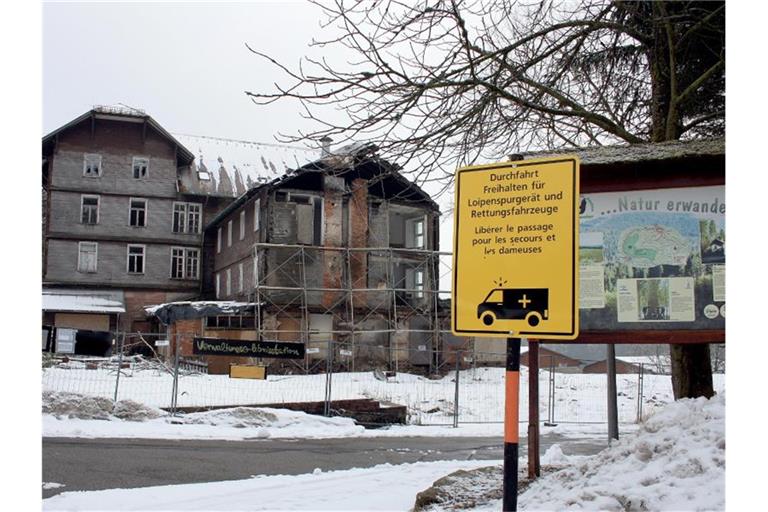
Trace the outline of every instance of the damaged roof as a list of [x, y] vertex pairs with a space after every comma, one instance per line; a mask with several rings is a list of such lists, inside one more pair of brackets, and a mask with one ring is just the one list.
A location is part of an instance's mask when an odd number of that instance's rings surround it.
[[147, 316], [155, 316], [163, 325], [169, 325], [178, 320], [189, 319], [196, 319], [208, 316], [223, 315], [253, 314], [256, 303], [229, 301], [179, 301], [144, 307]]
[[194, 154], [194, 161], [191, 167], [199, 180], [200, 173], [207, 173], [210, 181], [206, 184], [198, 183], [200, 192], [218, 196], [237, 197], [254, 187], [268, 182], [283, 175], [293, 169], [299, 168], [317, 158], [321, 150], [298, 146], [257, 142], [206, 136], [174, 133]]
[[397, 165], [377, 156], [377, 145], [370, 143], [354, 143], [337, 149], [322, 157], [264, 183], [257, 184], [247, 190], [220, 212], [207, 224], [206, 229], [212, 228], [243, 205], [252, 197], [264, 188], [270, 189], [289, 185], [292, 180], [311, 174], [328, 174], [349, 179], [360, 178], [369, 181], [369, 190], [378, 188], [384, 197], [392, 197], [407, 201], [427, 203], [434, 210], [439, 211], [439, 205], [425, 191], [402, 175]]

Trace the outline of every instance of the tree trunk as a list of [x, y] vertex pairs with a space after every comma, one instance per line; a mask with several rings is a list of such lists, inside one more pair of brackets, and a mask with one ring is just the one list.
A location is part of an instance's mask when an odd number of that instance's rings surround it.
[[710, 398], [714, 395], [709, 344], [670, 344], [672, 383], [675, 401], [682, 398], [694, 398], [702, 396]]

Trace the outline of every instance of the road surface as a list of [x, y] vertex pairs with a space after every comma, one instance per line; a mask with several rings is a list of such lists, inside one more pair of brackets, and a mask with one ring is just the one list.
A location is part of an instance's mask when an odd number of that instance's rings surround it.
[[[100, 439], [68, 438], [43, 438], [42, 461], [43, 482], [65, 484], [60, 488], [43, 490], [44, 499], [61, 492], [138, 487], [246, 479], [254, 475], [299, 474], [311, 472], [317, 467], [325, 471], [373, 466], [384, 463], [396, 464], [422, 461], [475, 459], [480, 460], [501, 460], [504, 456], [502, 439], [490, 437], [383, 437], [373, 438], [262, 440], [234, 441], [206, 440]], [[558, 443], [566, 454], [593, 454], [606, 447], [607, 443], [592, 439], [577, 441], [550, 434], [541, 437], [541, 454], [552, 444]], [[521, 438], [521, 450], [525, 454], [525, 440]]]

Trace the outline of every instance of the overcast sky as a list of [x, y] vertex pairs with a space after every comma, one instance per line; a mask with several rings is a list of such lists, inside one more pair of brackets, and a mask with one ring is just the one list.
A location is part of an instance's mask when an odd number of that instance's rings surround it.
[[248, 50], [244, 43], [292, 65], [310, 51], [308, 46], [312, 39], [321, 35], [319, 8], [306, 3], [281, 1], [242, 3], [43, 3], [43, 132], [48, 133], [97, 105], [121, 103], [143, 109], [171, 132], [271, 142], [278, 131], [293, 132], [307, 123], [300, 118], [297, 104], [283, 103], [266, 107], [253, 104], [243, 91], [271, 91], [273, 81], [281, 79], [274, 68]]

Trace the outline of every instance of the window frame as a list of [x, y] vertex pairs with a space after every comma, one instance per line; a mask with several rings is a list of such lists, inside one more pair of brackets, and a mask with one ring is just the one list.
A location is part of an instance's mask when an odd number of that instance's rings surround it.
[[219, 253], [221, 252], [222, 244], [222, 228], [218, 226], [217, 235], [217, 243], [216, 252]]
[[226, 278], [225, 280], [226, 296], [229, 297], [231, 296], [231, 267], [227, 268], [225, 272]]
[[[83, 163], [83, 167], [82, 176], [89, 178], [98, 178], [102, 177], [103, 173], [103, 160], [101, 154], [93, 153], [84, 153]], [[95, 174], [88, 174], [87, 172], [89, 160], [97, 159], [98, 163], [98, 172]]]
[[[98, 225], [100, 218], [100, 195], [88, 194], [81, 194], [80, 209], [80, 224], [85, 225]], [[93, 199], [96, 198], [96, 217], [95, 222], [91, 223], [83, 222], [83, 213], [84, 203], [85, 199]]]
[[239, 240], [244, 240], [245, 236], [245, 228], [246, 216], [246, 212], [245, 207], [240, 213], [240, 217], [239, 236]]
[[[136, 197], [129, 197], [129, 207], [128, 211], [129, 215], [129, 226], [132, 227], [143, 228], [148, 226], [148, 199], [144, 198]], [[134, 225], [131, 223], [132, 219], [133, 203], [135, 201], [144, 201], [144, 225]]]
[[[146, 252], [146, 244], [127, 244], [126, 255], [126, 273], [130, 275], [144, 275], [146, 272], [146, 259], [147, 261]], [[141, 272], [133, 271], [130, 270], [131, 252], [131, 248], [141, 248], [141, 258], [142, 265]]]
[[217, 299], [221, 298], [221, 288], [220, 283], [221, 279], [221, 273], [219, 272], [215, 274], [215, 295]]
[[[80, 241], [78, 243], [78, 251], [77, 272], [84, 273], [98, 273], [98, 242]], [[92, 271], [82, 269], [82, 247], [85, 245], [90, 245], [94, 246], [94, 270]]]
[[254, 202], [254, 232], [258, 231], [260, 227], [259, 225], [260, 221], [260, 198], [257, 198]]
[[[175, 280], [198, 280], [200, 273], [200, 249], [196, 247], [172, 246], [170, 253], [170, 259], [169, 278]], [[181, 272], [180, 276], [174, 276], [174, 259], [178, 258], [178, 256], [174, 255], [174, 251], [181, 251]], [[195, 258], [195, 275], [191, 277], [188, 271], [188, 266], [190, 258], [190, 253], [194, 253], [196, 253]]]
[[242, 261], [238, 263], [238, 275], [239, 279], [238, 284], [238, 293], [243, 293], [244, 289], [244, 265]]
[[232, 245], [233, 222], [233, 221], [234, 220], [230, 219], [227, 224], [227, 247], [231, 247]]
[[[202, 216], [202, 207], [201, 203], [193, 202], [174, 201], [172, 208], [172, 223], [171, 227], [174, 234], [201, 234]], [[175, 230], [175, 223], [177, 210], [177, 206], [182, 206], [180, 224], [184, 223], [181, 230]], [[192, 215], [190, 211], [190, 206], [195, 207], [197, 211], [193, 214], [196, 216], [196, 225], [194, 231], [190, 230], [190, 219]]]
[[[133, 179], [142, 180], [148, 178], [149, 174], [150, 158], [142, 156], [133, 156], [132, 159], [131, 172]], [[135, 174], [137, 160], [144, 160], [146, 163], [144, 176], [139, 176], [138, 178]]]

